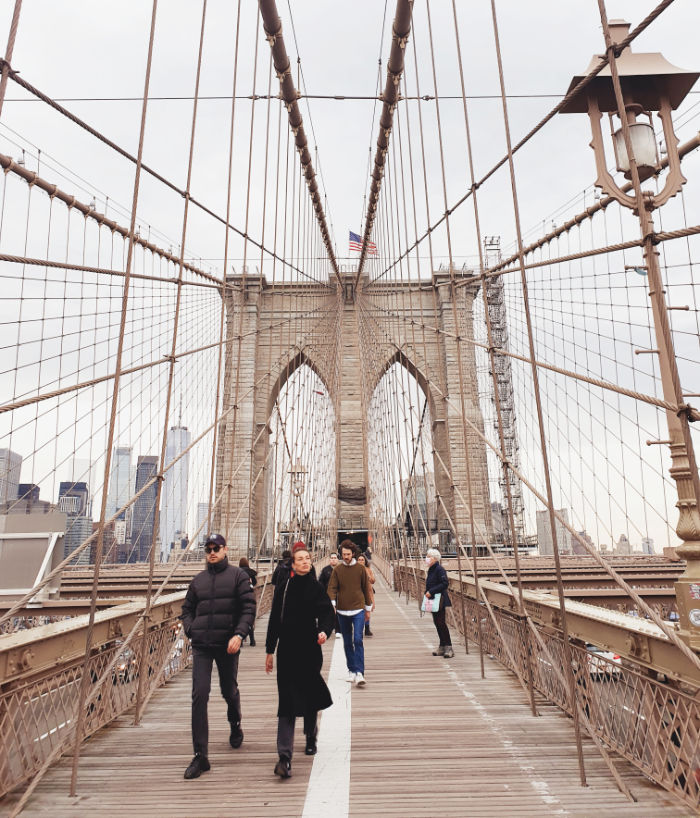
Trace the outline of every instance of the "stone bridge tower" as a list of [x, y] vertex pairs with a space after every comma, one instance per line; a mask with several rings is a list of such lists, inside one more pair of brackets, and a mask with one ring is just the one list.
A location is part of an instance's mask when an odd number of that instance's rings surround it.
[[[458, 339], [473, 339], [472, 305], [479, 286], [462, 280], [455, 289], [457, 326], [448, 273], [435, 273], [430, 287], [424, 282], [362, 281], [355, 292], [352, 275], [343, 278], [343, 286], [331, 281], [330, 287], [307, 282], [268, 284], [264, 278], [229, 277], [226, 300], [227, 330], [222, 419], [219, 429], [215, 498], [221, 498], [213, 527], [225, 535], [233, 555], [254, 552], [262, 542], [270, 546], [274, 533], [269, 530], [266, 510], [268, 482], [263, 475], [270, 444], [270, 420], [279, 390], [299, 366], [309, 365], [327, 387], [333, 401], [336, 421], [337, 515], [339, 528], [367, 529], [369, 524], [368, 469], [373, 467], [364, 443], [363, 412], [367, 398], [393, 363], [401, 363], [415, 377], [428, 398], [435, 455], [434, 469], [439, 519], [451, 518], [463, 543], [471, 543], [470, 511], [459, 495], [467, 499], [467, 455], [469, 459], [477, 543], [492, 532], [485, 445], [475, 430], [463, 421], [461, 406], [469, 422], [483, 434], [483, 420], [479, 406], [474, 345]], [[462, 378], [458, 369], [457, 344], [461, 344]], [[460, 491], [454, 492], [449, 474]], [[362, 343], [371, 334], [372, 344]]]

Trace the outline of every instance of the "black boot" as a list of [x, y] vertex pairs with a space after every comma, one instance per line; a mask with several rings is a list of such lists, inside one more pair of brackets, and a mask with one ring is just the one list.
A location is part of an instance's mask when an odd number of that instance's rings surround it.
[[306, 740], [305, 755], [315, 755], [317, 751], [317, 744], [316, 737], [311, 735], [307, 735]]
[[236, 749], [240, 748], [244, 738], [244, 734], [240, 726], [240, 723], [231, 725], [231, 728], [229, 741], [232, 748]]
[[207, 758], [200, 753], [196, 753], [190, 764], [187, 768], [184, 774], [184, 779], [193, 779], [199, 777], [202, 772], [210, 771], [210, 764]]
[[369, 637], [373, 637], [373, 633], [370, 628], [370, 623], [368, 622], [366, 623], [365, 624], [365, 635]]
[[280, 757], [274, 769], [274, 773], [284, 779], [291, 777], [291, 759], [284, 757]]

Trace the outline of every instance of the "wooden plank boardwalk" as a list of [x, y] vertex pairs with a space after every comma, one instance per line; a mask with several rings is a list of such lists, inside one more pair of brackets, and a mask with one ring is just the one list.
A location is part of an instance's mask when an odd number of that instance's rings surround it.
[[[94, 736], [84, 747], [80, 764], [78, 797], [69, 798], [70, 760], [64, 759], [47, 774], [24, 809], [23, 816], [95, 816], [222, 818], [281, 816], [288, 818], [399, 816], [403, 818], [464, 818], [568, 816], [575, 818], [666, 818], [696, 814], [674, 797], [649, 782], [619, 758], [616, 765], [639, 803], [632, 803], [618, 791], [602, 759], [589, 741], [584, 746], [589, 787], [580, 787], [571, 720], [554, 707], [540, 703], [541, 716], [535, 718], [516, 679], [487, 657], [485, 680], [480, 677], [478, 651], [466, 655], [462, 646], [450, 661], [430, 655], [436, 637], [431, 618], [419, 618], [415, 603], [408, 604], [384, 587], [377, 590], [377, 610], [373, 617], [374, 638], [366, 640], [367, 686], [360, 690], [340, 680], [346, 676], [340, 640], [331, 639], [326, 646], [326, 672], [334, 657], [329, 683], [344, 691], [334, 705], [352, 720], [351, 740], [336, 724], [325, 729], [321, 720], [320, 751], [316, 757], [305, 757], [300, 725], [291, 780], [275, 778], [276, 692], [274, 677], [264, 675], [264, 624], [259, 622], [257, 648], [244, 647], [239, 676], [246, 740], [237, 752], [229, 748], [224, 706], [215, 684], [210, 703], [210, 757], [213, 769], [195, 781], [184, 781], [183, 772], [191, 758], [190, 719], [190, 675], [186, 671], [155, 693], [141, 726], [134, 728], [126, 716]], [[8, 815], [16, 797], [8, 796], [0, 805], [0, 815]]]

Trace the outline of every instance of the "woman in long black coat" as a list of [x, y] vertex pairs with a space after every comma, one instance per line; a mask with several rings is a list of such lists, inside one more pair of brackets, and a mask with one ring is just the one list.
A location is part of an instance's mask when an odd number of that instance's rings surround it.
[[439, 610], [432, 614], [434, 623], [439, 637], [439, 647], [433, 651], [433, 655], [451, 659], [454, 655], [449, 631], [446, 621], [446, 608], [452, 606], [448, 591], [449, 583], [446, 571], [440, 563], [441, 555], [437, 549], [431, 548], [426, 552], [426, 564], [428, 568], [426, 579], [425, 597], [431, 600], [437, 593], [441, 594]]
[[273, 772], [283, 778], [290, 778], [295, 718], [303, 716], [306, 739], [305, 754], [310, 755], [316, 754], [317, 713], [333, 704], [330, 693], [321, 674], [323, 658], [321, 647], [334, 629], [334, 609], [324, 589], [311, 573], [311, 556], [305, 548], [297, 548], [294, 552], [290, 580], [275, 590], [268, 626], [266, 642], [266, 672], [271, 674], [273, 667], [273, 655], [277, 649], [278, 723], [277, 745], [279, 760]]

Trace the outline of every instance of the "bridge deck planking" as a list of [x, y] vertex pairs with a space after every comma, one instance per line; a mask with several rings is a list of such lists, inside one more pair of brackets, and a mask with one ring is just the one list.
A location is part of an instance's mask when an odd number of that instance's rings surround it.
[[[447, 818], [486, 818], [509, 815], [525, 818], [560, 815], [578, 818], [624, 816], [669, 818], [696, 814], [675, 798], [647, 781], [622, 759], [615, 763], [639, 802], [631, 803], [618, 791], [602, 759], [589, 741], [584, 744], [589, 787], [580, 788], [571, 721], [557, 709], [539, 701], [541, 717], [532, 718], [526, 697], [514, 677], [487, 657], [485, 681], [480, 678], [478, 653], [472, 645], [468, 656], [461, 647], [449, 662], [429, 655], [435, 631], [429, 618], [420, 619], [415, 607], [380, 589], [373, 621], [374, 638], [366, 640], [368, 687], [352, 692], [352, 743], [349, 816], [443, 816]], [[275, 762], [276, 685], [263, 671], [264, 649], [260, 640], [257, 648], [244, 647], [240, 677], [246, 739], [240, 751], [230, 750], [223, 703], [215, 689], [210, 704], [210, 755], [213, 770], [194, 781], [184, 782], [182, 774], [191, 757], [189, 729], [190, 673], [183, 673], [154, 695], [141, 727], [133, 728], [127, 716], [101, 731], [84, 746], [80, 766], [78, 799], [67, 796], [71, 765], [66, 758], [47, 774], [24, 811], [23, 816], [110, 816], [127, 811], [130, 816], [184, 816], [209, 817], [302, 816], [312, 759], [303, 755], [303, 738], [298, 727], [292, 780], [280, 781], [271, 773]], [[13, 796], [0, 805], [0, 815], [8, 815]], [[326, 672], [334, 640], [326, 648]]]

